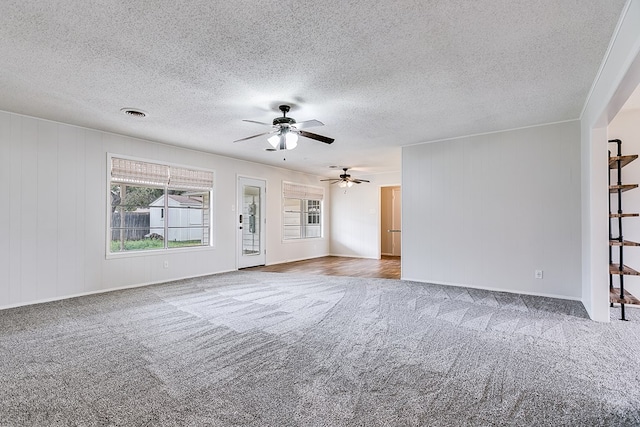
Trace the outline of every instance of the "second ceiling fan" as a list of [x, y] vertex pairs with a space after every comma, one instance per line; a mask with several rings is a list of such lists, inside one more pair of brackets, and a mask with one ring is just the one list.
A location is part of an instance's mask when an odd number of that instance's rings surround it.
[[271, 124], [252, 120], [242, 120], [244, 121], [272, 127], [273, 128], [269, 131], [254, 135], [234, 141], [238, 142], [266, 135], [271, 135], [267, 140], [273, 148], [266, 149], [270, 151], [294, 149], [297, 145], [298, 136], [301, 136], [319, 141], [328, 144], [334, 143], [334, 139], [324, 136], [302, 130], [303, 129], [318, 126], [323, 126], [324, 124], [317, 120], [311, 120], [299, 122], [292, 118], [285, 115], [291, 110], [289, 105], [280, 105], [279, 108], [283, 115], [282, 117], [276, 117]]
[[331, 184], [338, 184], [338, 186], [342, 188], [346, 187], [350, 187], [354, 184], [359, 184], [363, 182], [371, 182], [367, 180], [353, 178], [347, 172], [349, 168], [343, 168], [343, 174], [339, 174], [339, 178], [335, 179], [336, 178], [330, 179], [323, 179], [319, 181], [332, 181]]

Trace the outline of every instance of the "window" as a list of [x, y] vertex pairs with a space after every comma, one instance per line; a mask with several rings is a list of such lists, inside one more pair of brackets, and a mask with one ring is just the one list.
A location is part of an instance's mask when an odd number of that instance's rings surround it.
[[324, 191], [322, 188], [283, 182], [283, 240], [314, 238], [318, 238], [322, 237], [322, 229], [321, 225], [322, 211], [322, 203]]
[[211, 241], [211, 199], [213, 188], [213, 172], [152, 163], [136, 160], [111, 157], [110, 162], [109, 249], [109, 253], [118, 253], [136, 251], [209, 246]]

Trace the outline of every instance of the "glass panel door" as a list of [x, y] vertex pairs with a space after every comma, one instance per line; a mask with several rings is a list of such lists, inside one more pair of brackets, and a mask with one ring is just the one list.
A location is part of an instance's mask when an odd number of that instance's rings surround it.
[[245, 185], [243, 187], [243, 206], [242, 247], [243, 255], [255, 255], [261, 253], [260, 230], [260, 213], [258, 208], [261, 204], [260, 196], [260, 187]]
[[264, 214], [265, 210], [264, 205], [265, 181], [249, 178], [239, 177], [238, 188], [238, 207], [239, 253], [238, 268], [242, 268], [260, 265], [264, 265], [266, 258], [264, 244], [264, 238], [265, 234], [264, 225]]

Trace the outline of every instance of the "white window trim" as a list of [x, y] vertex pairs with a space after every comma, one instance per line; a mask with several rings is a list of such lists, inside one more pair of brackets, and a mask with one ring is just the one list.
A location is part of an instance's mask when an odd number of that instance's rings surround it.
[[[108, 152], [106, 162], [106, 194], [104, 210], [106, 214], [105, 233], [105, 259], [114, 259], [154, 255], [161, 256], [166, 256], [167, 254], [188, 252], [209, 251], [216, 248], [216, 219], [214, 210], [217, 178], [215, 170], [195, 166], [157, 160], [124, 155]], [[113, 157], [127, 160], [131, 160], [157, 164], [176, 168], [205, 171], [213, 174], [213, 186], [210, 191], [209, 204], [210, 219], [209, 228], [209, 245], [203, 246], [196, 246], [180, 248], [169, 248], [146, 250], [115, 252], [110, 252], [111, 230], [111, 199], [110, 195], [111, 187], [111, 171], [112, 159]]]
[[[289, 181], [285, 181], [283, 180], [280, 194], [281, 202], [281, 210], [280, 214], [281, 220], [281, 242], [285, 244], [306, 242], [313, 241], [321, 241], [325, 240], [325, 212], [324, 203], [325, 189], [324, 187], [298, 183]], [[285, 204], [284, 202], [285, 198], [304, 200], [320, 200], [321, 211], [320, 220], [320, 237], [306, 237], [287, 239], [284, 238], [284, 212]], [[286, 197], [285, 194], [285, 188], [290, 185], [302, 188], [303, 187], [314, 190], [312, 193], [323, 195], [320, 199], [312, 198]]]

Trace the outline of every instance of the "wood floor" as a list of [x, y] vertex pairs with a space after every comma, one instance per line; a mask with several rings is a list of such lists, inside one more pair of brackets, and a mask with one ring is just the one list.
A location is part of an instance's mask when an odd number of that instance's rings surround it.
[[244, 269], [251, 271], [281, 272], [320, 275], [361, 277], [374, 278], [400, 279], [401, 275], [400, 261], [400, 257], [384, 256], [379, 260], [330, 256], [313, 259], [272, 265], [268, 266], [255, 267]]

